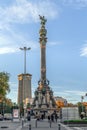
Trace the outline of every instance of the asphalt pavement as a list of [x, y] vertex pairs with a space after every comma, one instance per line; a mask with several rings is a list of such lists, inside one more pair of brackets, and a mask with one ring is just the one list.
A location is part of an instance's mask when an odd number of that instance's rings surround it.
[[30, 121], [26, 122], [22, 128], [20, 129], [23, 130], [76, 130], [74, 129], [73, 129], [60, 123], [59, 121], [57, 122], [50, 122], [46, 119], [38, 121], [34, 119], [33, 119]]
[[50, 122], [46, 119], [38, 121], [35, 120], [37, 119], [33, 119], [30, 121], [21, 121], [17, 122], [7, 121], [0, 121], [0, 130], [87, 130], [87, 127], [83, 127], [79, 126], [79, 127], [74, 126], [70, 127], [67, 125], [65, 125], [59, 122], [60, 121], [56, 122]]
[[16, 129], [20, 130], [19, 127], [20, 129], [21, 123], [22, 122], [15, 122], [8, 120], [10, 121], [0, 121], [0, 130], [18, 130]]

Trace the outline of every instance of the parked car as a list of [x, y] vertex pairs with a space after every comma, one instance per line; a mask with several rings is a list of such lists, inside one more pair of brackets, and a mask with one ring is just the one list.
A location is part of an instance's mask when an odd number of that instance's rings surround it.
[[0, 113], [0, 121], [4, 120], [3, 119], [3, 117]]
[[12, 114], [10, 113], [5, 113], [4, 116], [4, 120], [12, 120]]

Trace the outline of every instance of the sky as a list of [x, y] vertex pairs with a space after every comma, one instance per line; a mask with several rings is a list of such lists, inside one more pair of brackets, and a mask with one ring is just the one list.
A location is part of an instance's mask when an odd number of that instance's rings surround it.
[[34, 97], [34, 92], [38, 85], [38, 81], [40, 78], [40, 49], [39, 36], [40, 22], [39, 15], [43, 16], [47, 19], [46, 26], [47, 32], [47, 36], [48, 40], [46, 46], [46, 72], [47, 78], [50, 82], [50, 86], [54, 93], [54, 96], [59, 96], [65, 98], [69, 102], [76, 103], [81, 101], [81, 96], [84, 96], [84, 101], [87, 101], [87, 97], [85, 95], [87, 92], [87, 0], [42, 0], [0, 0], [0, 72], [6, 72], [10, 74], [10, 78], [9, 83], [11, 90], [7, 97], [11, 98], [13, 102], [17, 102], [18, 88], [18, 74], [24, 73], [24, 53], [19, 48], [24, 46], [31, 47], [31, 50], [27, 51], [27, 63], [26, 67], [27, 73], [32, 74], [32, 94]]

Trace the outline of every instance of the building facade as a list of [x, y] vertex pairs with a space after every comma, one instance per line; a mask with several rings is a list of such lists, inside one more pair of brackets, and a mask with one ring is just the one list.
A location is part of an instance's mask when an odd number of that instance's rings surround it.
[[67, 100], [61, 97], [57, 96], [56, 98], [55, 96], [55, 100], [56, 102], [58, 108], [59, 106], [59, 108], [67, 106], [68, 104]]
[[28, 101], [29, 103], [29, 99], [30, 101], [32, 97], [31, 88], [31, 81], [32, 75], [30, 74], [19, 74], [18, 77], [18, 104], [24, 103], [27, 104], [25, 103], [27, 99]]

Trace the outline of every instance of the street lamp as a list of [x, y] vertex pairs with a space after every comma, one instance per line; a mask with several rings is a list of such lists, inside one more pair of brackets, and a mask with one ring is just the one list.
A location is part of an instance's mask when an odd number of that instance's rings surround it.
[[81, 100], [82, 106], [82, 112], [84, 112], [83, 109], [83, 100], [86, 95], [87, 97], [87, 93], [83, 96], [81, 96]]
[[82, 106], [82, 114], [83, 112], [83, 102], [84, 96], [81, 96], [81, 100]]
[[24, 47], [23, 48], [19, 48], [19, 49], [24, 51], [24, 74], [26, 74], [26, 51], [30, 50], [32, 48], [28, 47], [30, 48]]
[[26, 120], [26, 105], [25, 100], [23, 100], [23, 104], [24, 112], [24, 120]]

